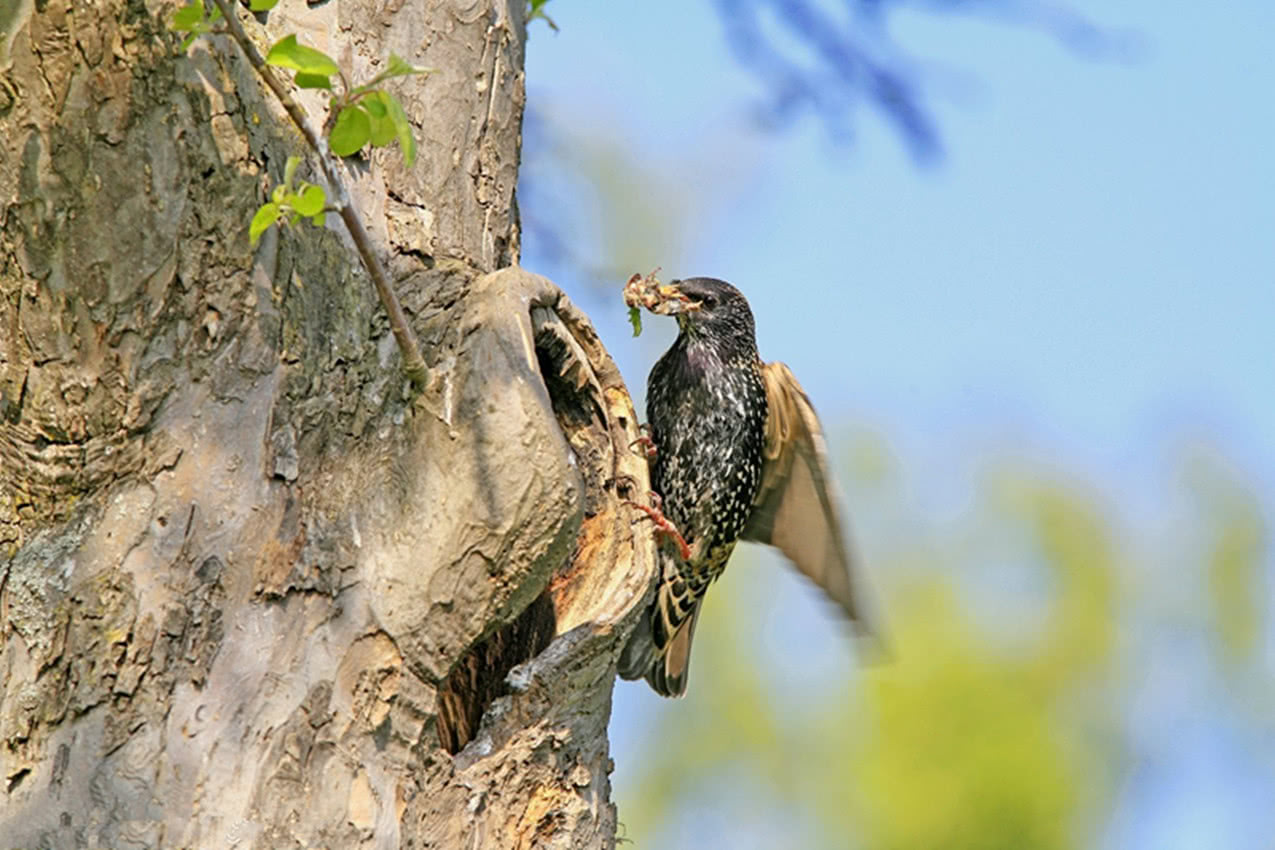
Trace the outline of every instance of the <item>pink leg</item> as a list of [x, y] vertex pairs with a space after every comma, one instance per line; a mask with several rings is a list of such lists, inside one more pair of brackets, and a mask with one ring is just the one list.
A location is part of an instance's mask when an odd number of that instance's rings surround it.
[[640, 436], [629, 444], [630, 451], [636, 446], [642, 447], [639, 453], [645, 456], [648, 461], [654, 459], [658, 453], [656, 447], [650, 434], [650, 426], [646, 424], [641, 424], [638, 429]]
[[651, 493], [651, 498], [655, 506], [648, 506], [626, 499], [626, 503], [642, 511], [654, 523], [656, 534], [670, 537], [677, 546], [681, 557], [685, 561], [689, 561], [691, 557], [691, 549], [680, 532], [664, 514], [661, 509], [661, 500], [657, 493]]

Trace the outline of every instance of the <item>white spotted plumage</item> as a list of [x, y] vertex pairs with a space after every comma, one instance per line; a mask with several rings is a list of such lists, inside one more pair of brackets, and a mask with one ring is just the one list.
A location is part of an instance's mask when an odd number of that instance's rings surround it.
[[663, 511], [689, 545], [693, 556], [686, 562], [670, 551], [661, 555], [663, 580], [647, 621], [621, 658], [621, 674], [631, 679], [643, 674], [659, 693], [678, 696], [685, 690], [685, 657], [670, 670], [667, 649], [682, 630], [687, 632], [679, 651], [689, 653], [690, 634], [700, 601], [711, 583], [721, 574], [750, 516], [761, 480], [767, 410], [766, 389], [762, 378], [752, 314], [742, 294], [722, 281], [700, 278], [675, 283], [701, 307], [679, 316], [680, 334], [675, 342], [653, 367], [648, 383], [648, 422], [656, 452], [652, 470], [652, 487], [663, 499]]

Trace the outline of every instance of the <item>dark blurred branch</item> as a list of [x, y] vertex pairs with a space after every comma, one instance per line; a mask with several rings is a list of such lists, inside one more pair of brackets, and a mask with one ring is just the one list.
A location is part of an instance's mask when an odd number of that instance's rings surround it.
[[[764, 127], [779, 128], [812, 113], [838, 142], [851, 139], [853, 119], [865, 107], [887, 118], [918, 164], [936, 162], [944, 154], [941, 133], [935, 120], [928, 86], [935, 76], [924, 57], [912, 57], [891, 37], [890, 13], [909, 9], [936, 15], [961, 15], [1043, 30], [1080, 56], [1124, 59], [1134, 54], [1135, 39], [1097, 26], [1066, 5], [1038, 0], [714, 0], [728, 44], [739, 63], [758, 77], [766, 93], [755, 114]], [[635, 270], [624, 266], [613, 268], [587, 258], [589, 214], [580, 212], [593, 200], [605, 201], [594, 178], [581, 163], [581, 153], [532, 99], [524, 115], [524, 157], [518, 190], [524, 234], [556, 276], [615, 286]]]
[[[715, 0], [725, 31], [727, 41], [739, 62], [759, 78], [770, 92], [759, 113], [764, 125], [785, 125], [807, 109], [818, 116], [836, 139], [849, 137], [852, 113], [864, 102], [892, 122], [918, 163], [934, 160], [942, 154], [941, 137], [931, 115], [918, 65], [891, 38], [886, 27], [889, 11], [911, 7], [938, 13], [957, 13], [995, 18], [1036, 27], [1050, 33], [1070, 49], [1088, 56], [1108, 56], [1127, 48], [1127, 39], [1108, 33], [1066, 6], [1029, 0], [844, 0], [844, 9], [820, 0]], [[785, 50], [775, 37], [774, 25], [806, 49], [802, 51]]]

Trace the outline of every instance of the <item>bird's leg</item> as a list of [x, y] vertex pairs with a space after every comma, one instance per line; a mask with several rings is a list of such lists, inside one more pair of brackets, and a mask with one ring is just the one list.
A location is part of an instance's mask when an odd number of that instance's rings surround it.
[[662, 499], [657, 493], [651, 492], [650, 495], [653, 506], [648, 506], [626, 499], [626, 503], [641, 510], [655, 525], [655, 534], [664, 535], [672, 539], [677, 546], [681, 557], [685, 561], [691, 561], [691, 549], [678, 529], [662, 512]]
[[658, 453], [657, 449], [651, 436], [649, 424], [640, 424], [638, 428], [640, 436], [629, 444], [629, 449], [633, 450], [636, 445], [642, 448], [637, 453], [645, 457], [648, 461], [655, 459]]

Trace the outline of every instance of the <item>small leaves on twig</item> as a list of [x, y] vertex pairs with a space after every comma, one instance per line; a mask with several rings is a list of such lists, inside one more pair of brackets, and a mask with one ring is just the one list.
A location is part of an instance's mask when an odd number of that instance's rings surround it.
[[395, 96], [379, 87], [381, 83], [397, 77], [432, 73], [432, 69], [415, 67], [396, 55], [391, 55], [387, 68], [365, 84], [351, 88], [337, 63], [321, 51], [298, 43], [295, 35], [291, 34], [279, 40], [270, 50], [266, 57], [267, 64], [294, 71], [298, 87], [333, 91], [333, 77], [339, 78], [342, 94], [332, 94], [331, 110], [336, 114], [329, 133], [329, 144], [333, 152], [340, 156], [351, 156], [370, 144], [375, 147], [386, 146], [398, 140], [406, 163], [409, 167], [414, 162], [416, 147], [410, 124], [400, 102]]
[[[396, 98], [374, 86], [393, 77], [430, 73], [429, 69], [414, 67], [397, 56], [391, 56], [387, 68], [368, 83], [353, 89], [337, 63], [321, 51], [299, 44], [293, 34], [281, 39], [264, 58], [233, 14], [233, 0], [211, 0], [216, 7], [206, 14], [204, 0], [192, 0], [174, 16], [173, 29], [187, 33], [184, 49], [200, 34], [224, 31], [236, 43], [267, 88], [271, 90], [316, 155], [334, 202], [330, 207], [324, 188], [303, 181], [292, 188], [300, 158], [290, 157], [285, 168], [284, 184], [273, 189], [270, 200], [255, 212], [248, 228], [253, 245], [269, 227], [281, 220], [293, 225], [306, 218], [316, 225], [322, 224], [327, 211], [336, 212], [341, 218], [370, 277], [389, 319], [390, 327], [403, 356], [403, 370], [416, 388], [424, 387], [429, 373], [416, 340], [360, 216], [350, 204], [335, 152], [357, 152], [364, 144], [384, 145], [398, 140], [408, 166], [414, 161], [415, 143], [406, 114]], [[331, 100], [331, 131], [344, 122], [343, 133], [326, 142], [283, 82], [271, 71], [270, 65], [294, 71], [297, 86], [327, 91]], [[250, 0], [253, 12], [272, 8], [278, 0]], [[211, 24], [224, 17], [224, 29], [214, 30]], [[341, 94], [333, 92], [333, 77], [341, 82]]]
[[[329, 146], [339, 156], [353, 156], [370, 143], [375, 148], [398, 142], [406, 165], [411, 166], [415, 160], [416, 144], [410, 123], [400, 101], [380, 85], [398, 77], [433, 74], [433, 69], [414, 66], [397, 55], [391, 54], [386, 68], [364, 84], [352, 87], [337, 62], [322, 51], [299, 43], [296, 34], [288, 34], [274, 44], [265, 57], [266, 64], [294, 72], [294, 81], [299, 88], [327, 91], [331, 98], [330, 110], [335, 117], [329, 124]], [[205, 6], [204, 0], [191, 0], [173, 15], [172, 29], [187, 34], [181, 45], [184, 51], [199, 36], [217, 31], [213, 26], [223, 17], [216, 5]], [[253, 11], [266, 11], [274, 7], [279, 0], [251, 0], [250, 7]], [[339, 82], [340, 94], [336, 92], [334, 82]]]
[[428, 75], [434, 73], [435, 69], [423, 67], [413, 66], [396, 54], [391, 54], [387, 68], [367, 83], [355, 88], [351, 93], [351, 97], [357, 97], [372, 89], [381, 83], [398, 77], [414, 75]]
[[214, 32], [214, 26], [222, 17], [220, 9], [215, 6], [206, 8], [202, 0], [191, 0], [187, 4], [175, 12], [172, 23], [172, 29], [176, 32], [187, 33], [181, 44], [181, 50], [186, 51], [198, 36]]
[[318, 227], [324, 224], [326, 212], [327, 194], [322, 187], [302, 180], [294, 190], [293, 179], [301, 158], [292, 155], [288, 160], [285, 170], [285, 182], [272, 190], [271, 200], [258, 208], [251, 221], [249, 232], [251, 244], [255, 246], [264, 232], [282, 218], [287, 225], [295, 225], [305, 218]]

